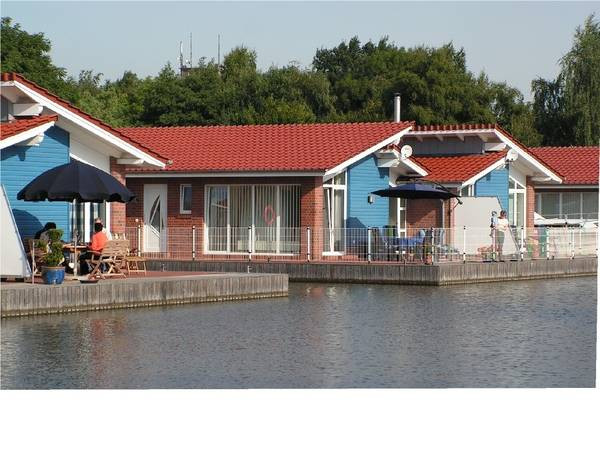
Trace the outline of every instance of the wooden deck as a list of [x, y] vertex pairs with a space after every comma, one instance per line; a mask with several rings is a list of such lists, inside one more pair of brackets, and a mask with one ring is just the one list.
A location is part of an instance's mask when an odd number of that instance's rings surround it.
[[287, 296], [288, 290], [288, 276], [283, 274], [214, 273], [187, 272], [149, 272], [147, 276], [132, 276], [128, 278], [102, 280], [95, 284], [82, 284], [76, 281], [68, 281], [61, 285], [49, 285], [18, 282], [3, 282], [0, 288], [0, 314], [5, 317], [79, 311], [196, 303]]

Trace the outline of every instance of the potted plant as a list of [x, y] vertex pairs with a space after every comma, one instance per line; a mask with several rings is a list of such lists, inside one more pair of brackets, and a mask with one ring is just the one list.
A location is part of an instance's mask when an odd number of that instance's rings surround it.
[[62, 284], [65, 276], [65, 269], [62, 263], [64, 261], [63, 250], [63, 243], [60, 241], [64, 231], [57, 229], [51, 229], [46, 232], [49, 238], [48, 249], [47, 253], [43, 256], [42, 277], [45, 284]]

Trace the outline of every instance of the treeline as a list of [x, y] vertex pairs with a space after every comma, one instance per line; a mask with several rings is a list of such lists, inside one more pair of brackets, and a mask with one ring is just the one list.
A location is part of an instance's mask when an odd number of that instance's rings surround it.
[[240, 46], [226, 55], [221, 65], [203, 58], [187, 76], [181, 77], [169, 64], [154, 77], [141, 78], [129, 71], [115, 81], [102, 81], [102, 74], [83, 70], [77, 79], [70, 78], [63, 69], [54, 65], [49, 56], [51, 43], [42, 33], [30, 34], [9, 18], [2, 18], [2, 70], [18, 72], [70, 101], [87, 112], [115, 126], [146, 126], [380, 121], [392, 118], [394, 92], [402, 93], [402, 118], [423, 124], [442, 123], [498, 123], [528, 145], [596, 145], [600, 137], [600, 25], [592, 15], [576, 30], [571, 51], [560, 60], [562, 70], [556, 80], [537, 79], [532, 82], [533, 102], [525, 102], [521, 91], [502, 82], [491, 81], [483, 72], [476, 76], [466, 68], [466, 53], [450, 44], [435, 48], [422, 46], [410, 48], [399, 47], [384, 38], [377, 42], [361, 43], [356, 37], [333, 48], [317, 50], [310, 69], [292, 65], [259, 70], [256, 64], [256, 52]]

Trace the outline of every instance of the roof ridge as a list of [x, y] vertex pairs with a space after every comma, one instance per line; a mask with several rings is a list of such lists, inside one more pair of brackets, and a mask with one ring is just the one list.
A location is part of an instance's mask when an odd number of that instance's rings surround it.
[[345, 126], [368, 125], [398, 125], [411, 126], [416, 122], [412, 121], [402, 121], [400, 122], [386, 121], [380, 122], [323, 122], [301, 123], [289, 123], [267, 124], [247, 124], [225, 125], [221, 124], [217, 125], [175, 125], [155, 126], [123, 127], [117, 128], [124, 130], [158, 129], [162, 130], [169, 129], [183, 129], [232, 128], [243, 128], [290, 127], [328, 126], [337, 125]]

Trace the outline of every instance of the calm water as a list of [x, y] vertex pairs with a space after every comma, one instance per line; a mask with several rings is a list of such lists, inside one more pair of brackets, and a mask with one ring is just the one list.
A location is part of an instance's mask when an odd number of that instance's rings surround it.
[[70, 314], [1, 320], [1, 388], [299, 388], [372, 387], [593, 387], [595, 382], [596, 277], [447, 287], [374, 286], [331, 284], [293, 284], [288, 298], [225, 303]]

